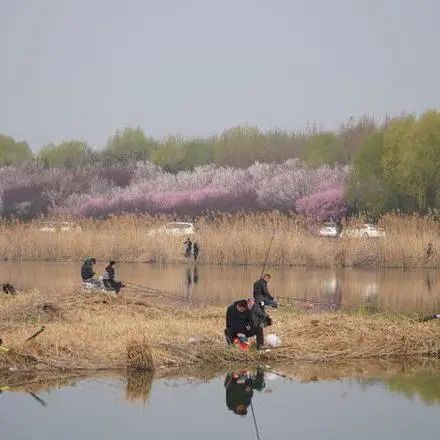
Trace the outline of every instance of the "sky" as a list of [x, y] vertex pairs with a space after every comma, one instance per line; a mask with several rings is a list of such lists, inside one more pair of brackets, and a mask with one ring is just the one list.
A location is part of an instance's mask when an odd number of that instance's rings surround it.
[[340, 123], [366, 114], [381, 119], [386, 115], [398, 115], [403, 112], [420, 113], [440, 106], [440, 2], [436, 0], [96, 0], [0, 0], [0, 132], [28, 142], [35, 151], [46, 143], [74, 139], [87, 140], [92, 147], [101, 148], [117, 129], [140, 126], [146, 134], [159, 138], [172, 134], [187, 136], [207, 136], [239, 124], [255, 125], [263, 129], [299, 130], [312, 123], [334, 130]]

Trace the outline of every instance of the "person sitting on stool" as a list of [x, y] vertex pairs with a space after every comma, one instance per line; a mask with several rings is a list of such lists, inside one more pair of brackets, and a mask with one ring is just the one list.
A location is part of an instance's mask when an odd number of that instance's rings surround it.
[[103, 279], [104, 286], [108, 289], [109, 289], [116, 292], [114, 293], [119, 293], [122, 287], [124, 287], [123, 283], [115, 280], [115, 270], [113, 266], [117, 263], [111, 259], [108, 265], [105, 269], [102, 279]]

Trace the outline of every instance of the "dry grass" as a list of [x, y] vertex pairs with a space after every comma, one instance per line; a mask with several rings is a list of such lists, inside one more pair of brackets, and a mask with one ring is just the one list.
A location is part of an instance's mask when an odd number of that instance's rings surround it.
[[[274, 227], [276, 232], [268, 262], [270, 266], [283, 265], [326, 267], [343, 266], [384, 267], [440, 267], [440, 245], [439, 224], [430, 217], [386, 215], [379, 223], [388, 231], [385, 239], [349, 239], [337, 240], [320, 238], [310, 232], [312, 225], [297, 217], [269, 213], [265, 214], [233, 215], [219, 215], [212, 220], [198, 219], [200, 229], [196, 238], [201, 247], [200, 262], [215, 264], [262, 264]], [[135, 216], [122, 216], [103, 221], [84, 220], [80, 222], [82, 230], [78, 232], [40, 232], [37, 223], [0, 224], [0, 255], [11, 260], [68, 261], [81, 261], [85, 256], [92, 255], [101, 260], [106, 260], [110, 257], [124, 262], [148, 262], [165, 263], [183, 261], [183, 237], [148, 236], [148, 231], [162, 225], [171, 219], [163, 217]], [[428, 241], [433, 243], [434, 253], [430, 259], [426, 259], [425, 251]]]
[[127, 349], [127, 356], [126, 369], [135, 372], [154, 372], [155, 367], [154, 366], [153, 356], [150, 347], [144, 336], [141, 340], [137, 339], [134, 339], [128, 342]]
[[[284, 348], [274, 349], [268, 352], [239, 352], [234, 348], [227, 348], [222, 335], [224, 326], [224, 309], [218, 307], [196, 308], [190, 309], [181, 305], [165, 303], [157, 298], [109, 298], [101, 295], [85, 297], [78, 293], [64, 294], [50, 301], [63, 313], [55, 315], [46, 313], [41, 307], [48, 299], [35, 291], [28, 296], [0, 297], [0, 333], [5, 345], [11, 349], [8, 353], [0, 354], [0, 368], [15, 366], [20, 369], [86, 369], [131, 369], [151, 370], [153, 361], [156, 369], [167, 368], [211, 367], [226, 368], [237, 361], [241, 363], [291, 361], [340, 361], [352, 359], [405, 358], [428, 356], [438, 356], [440, 352], [440, 326], [437, 322], [419, 323], [404, 317], [346, 315], [342, 314], [298, 315], [286, 306], [272, 313], [276, 324], [269, 330], [282, 338]], [[44, 323], [46, 330], [33, 340], [23, 342]]]

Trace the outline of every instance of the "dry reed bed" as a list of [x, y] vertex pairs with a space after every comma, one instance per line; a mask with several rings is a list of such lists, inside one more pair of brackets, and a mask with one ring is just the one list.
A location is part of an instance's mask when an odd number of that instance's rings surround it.
[[[315, 227], [301, 218], [273, 213], [266, 214], [220, 215], [208, 221], [203, 218], [196, 220], [200, 228], [195, 238], [201, 246], [200, 262], [212, 264], [262, 264], [274, 228], [275, 235], [268, 263], [273, 266], [284, 265], [327, 267], [342, 266], [385, 267], [440, 267], [440, 245], [439, 224], [430, 217], [403, 216], [389, 215], [383, 217], [379, 223], [386, 229], [387, 235], [384, 239], [345, 239], [339, 240], [320, 238], [309, 231]], [[79, 261], [90, 254], [101, 260], [111, 258], [127, 262], [148, 262], [165, 263], [183, 261], [183, 237], [149, 236], [147, 232], [162, 225], [172, 219], [164, 217], [134, 216], [120, 216], [103, 221], [97, 220], [83, 220], [79, 222], [83, 230], [76, 232], [41, 232], [37, 222], [25, 224], [17, 222], [12, 224], [0, 224], [0, 255], [10, 260]], [[434, 251], [432, 258], [426, 259], [425, 250], [428, 242], [432, 242]]]
[[[0, 354], [0, 368], [15, 366], [20, 369], [114, 369], [139, 368], [126, 357], [130, 346], [138, 345], [141, 359], [148, 359], [150, 349], [155, 368], [227, 367], [234, 363], [297, 361], [339, 361], [353, 359], [392, 358], [406, 358], [426, 356], [438, 356], [440, 352], [440, 326], [437, 322], [419, 323], [405, 317], [359, 316], [339, 314], [298, 315], [286, 306], [273, 313], [275, 324], [269, 331], [277, 334], [281, 337], [284, 347], [266, 352], [251, 351], [246, 353], [227, 348], [222, 335], [224, 326], [224, 309], [216, 307], [190, 309], [183, 304], [168, 304], [157, 298], [141, 297], [108, 298], [100, 295], [85, 297], [78, 293], [62, 296], [49, 302], [44, 295], [35, 292], [26, 296], [0, 298], [0, 333], [5, 345], [11, 348], [10, 352]], [[43, 324], [47, 329], [33, 341], [23, 342]]]

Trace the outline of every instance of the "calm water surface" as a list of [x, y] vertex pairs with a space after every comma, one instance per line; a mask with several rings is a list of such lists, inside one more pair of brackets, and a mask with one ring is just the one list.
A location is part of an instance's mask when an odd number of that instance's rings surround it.
[[153, 439], [210, 440], [219, 439], [258, 439], [256, 429], [262, 440], [273, 439], [379, 439], [395, 440], [438, 439], [440, 407], [440, 371], [420, 372], [414, 375], [403, 374], [369, 379], [331, 379], [305, 382], [297, 379], [287, 379], [253, 368], [247, 377], [242, 370], [227, 373], [205, 382], [195, 379], [162, 379], [154, 380], [150, 377], [88, 379], [70, 383], [50, 391], [33, 390], [33, 394], [23, 391], [11, 390], [0, 393], [0, 416], [1, 438], [7, 440], [41, 440]]
[[[389, 270], [345, 269], [338, 270], [324, 269], [289, 268], [270, 268], [273, 277], [269, 287], [274, 295], [295, 299], [295, 306], [316, 311], [332, 309], [356, 307], [362, 305], [372, 311], [390, 311], [406, 313], [435, 313], [440, 311], [440, 272], [431, 270]], [[116, 268], [118, 278], [138, 284], [165, 290], [187, 297], [191, 301], [225, 305], [239, 298], [251, 295], [251, 286], [260, 274], [260, 267], [191, 265], [177, 265], [160, 266], [139, 264], [118, 264]], [[38, 288], [49, 293], [61, 288], [78, 288], [80, 284], [79, 270], [81, 265], [75, 263], [14, 262], [0, 264], [0, 282], [8, 281], [22, 288]], [[96, 272], [101, 273], [105, 267], [105, 263], [97, 263]], [[307, 299], [310, 301], [296, 301], [299, 299]]]

